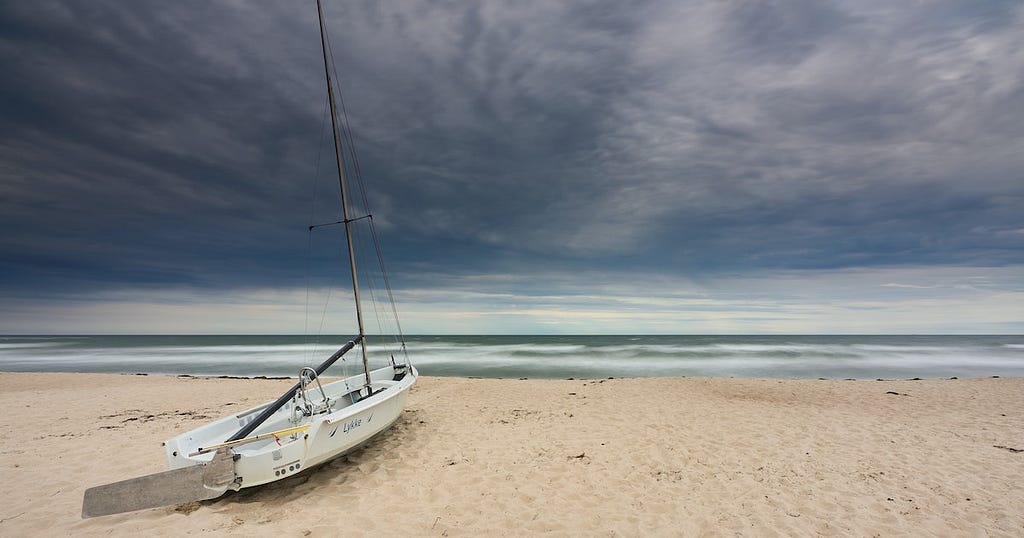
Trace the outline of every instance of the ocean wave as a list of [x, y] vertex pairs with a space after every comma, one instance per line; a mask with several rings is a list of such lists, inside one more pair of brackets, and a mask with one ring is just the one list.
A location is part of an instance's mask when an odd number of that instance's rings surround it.
[[50, 348], [57, 347], [52, 343], [0, 343], [0, 350], [17, 349], [44, 348]]
[[[778, 337], [706, 336], [642, 337], [587, 336], [565, 337], [495, 336], [415, 337], [408, 338], [409, 356], [425, 375], [574, 378], [590, 377], [713, 376], [812, 378], [941, 377], [1024, 376], [1024, 346], [1018, 337], [894, 337], [850, 336]], [[300, 367], [316, 365], [349, 340], [344, 337], [323, 337], [320, 342], [310, 342], [308, 337], [185, 337], [65, 337], [42, 343], [19, 337], [0, 342], [0, 370], [177, 373], [205, 375], [295, 375]], [[388, 337], [370, 337], [367, 344], [372, 365], [384, 364], [392, 353], [398, 356], [401, 348]], [[359, 352], [350, 352], [339, 364], [338, 369], [350, 372], [360, 368]]]

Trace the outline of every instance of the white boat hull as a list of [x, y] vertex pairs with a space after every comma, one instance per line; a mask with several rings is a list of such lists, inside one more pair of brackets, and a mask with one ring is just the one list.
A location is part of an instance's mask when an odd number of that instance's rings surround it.
[[[234, 480], [229, 489], [239, 489], [269, 483], [306, 470], [352, 451], [389, 427], [399, 418], [417, 374], [412, 366], [407, 367], [405, 375], [396, 380], [395, 368], [390, 366], [370, 372], [374, 394], [353, 402], [352, 394], [364, 385], [366, 379], [361, 375], [324, 385], [323, 389], [332, 405], [323, 412], [303, 417], [296, 408], [295, 400], [288, 402], [243, 440], [229, 446], [234, 454]], [[222, 443], [267, 407], [269, 403], [221, 419], [177, 436], [165, 442], [167, 465], [170, 470], [207, 463], [212, 461], [215, 451], [209, 448]], [[319, 388], [314, 384], [307, 388], [309, 399], [316, 402], [322, 400]]]

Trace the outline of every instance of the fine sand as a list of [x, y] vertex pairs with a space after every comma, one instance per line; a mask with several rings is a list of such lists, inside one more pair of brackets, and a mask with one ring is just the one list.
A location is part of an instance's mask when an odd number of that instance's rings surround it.
[[797, 381], [685, 378], [590, 380], [515, 380], [420, 378], [396, 427], [359, 452], [279, 483], [227, 495], [217, 500], [81, 520], [82, 493], [88, 487], [164, 470], [161, 441], [206, 421], [277, 397], [292, 380], [209, 379], [119, 375], [2, 373], [0, 377], [3, 488], [0, 518], [1, 536], [234, 534], [239, 536], [456, 535], [718, 536], [909, 535], [1023, 536], [1024, 527], [1024, 378], [917, 381]]

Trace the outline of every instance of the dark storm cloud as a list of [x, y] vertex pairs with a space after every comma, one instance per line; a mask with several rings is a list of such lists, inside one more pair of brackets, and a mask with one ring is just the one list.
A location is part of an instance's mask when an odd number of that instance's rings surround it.
[[[1014, 3], [939, 3], [923, 7], [866, 2], [516, 2], [327, 2], [335, 61], [388, 255], [398, 270], [467, 271], [548, 266], [565, 269], [602, 266], [656, 271], [850, 267], [909, 264], [1019, 264], [1022, 260], [1024, 189], [1024, 9]], [[329, 147], [322, 142], [324, 101], [314, 3], [101, 2], [25, 2], [0, 7], [0, 46], [4, 67], [0, 158], [3, 166], [0, 267], [8, 291], [180, 284], [203, 287], [302, 285], [312, 178], [319, 167], [324, 195], [317, 206], [318, 220], [330, 214]]]
[[298, 132], [315, 114], [302, 98], [320, 100], [313, 81], [306, 83], [293, 75], [289, 44], [273, 38], [309, 24], [311, 18], [272, 17], [254, 9], [235, 10], [223, 5], [212, 11], [206, 3], [41, 3], [5, 5], [1, 43], [4, 59], [2, 159], [4, 163], [3, 200], [3, 270], [49, 286], [186, 283], [199, 285], [222, 283], [231, 270], [245, 278], [259, 278], [260, 273], [246, 268], [257, 258], [265, 275], [281, 265], [273, 255], [284, 250], [278, 204], [295, 207], [297, 191], [291, 183], [298, 158], [300, 174], [311, 151], [295, 149], [297, 137], [316, 144], [316, 135]]
[[[392, 62], [403, 64], [404, 80], [392, 89], [394, 124], [407, 126], [394, 151], [409, 157], [403, 187], [427, 206], [411, 213], [431, 235], [529, 252], [593, 263], [669, 263], [700, 267], [766, 265], [826, 267], [894, 263], [1009, 263], [1019, 259], [1014, 231], [1022, 224], [1011, 208], [1020, 205], [1020, 123], [1006, 120], [1020, 115], [1020, 10], [1011, 6], [946, 8], [926, 13], [880, 6], [808, 3], [728, 2], [703, 5], [651, 4], [640, 6], [587, 4], [504, 11], [494, 6], [453, 15], [436, 4], [422, 11], [405, 7], [379, 16], [360, 40], [374, 48], [416, 52]], [[420, 107], [402, 108], [417, 99]]]

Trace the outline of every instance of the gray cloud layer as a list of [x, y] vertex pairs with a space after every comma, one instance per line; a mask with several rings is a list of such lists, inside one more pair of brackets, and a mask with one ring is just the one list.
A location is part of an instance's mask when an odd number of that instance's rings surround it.
[[[794, 1], [782, 2], [361, 2], [327, 3], [332, 42], [363, 164], [392, 263], [411, 280], [414, 267], [436, 272], [596, 268], [668, 273], [887, 265], [1003, 265], [1024, 263], [1024, 9], [1019, 3], [934, 2], [922, 4]], [[174, 284], [191, 286], [302, 285], [312, 177], [320, 170], [322, 195], [316, 217], [330, 214], [328, 146], [324, 145], [322, 73], [313, 3], [105, 2], [16, 2], [0, 7], [0, 56], [3, 60], [0, 209], [0, 265], [6, 293]]]

